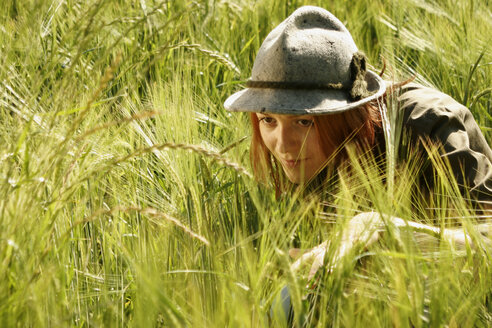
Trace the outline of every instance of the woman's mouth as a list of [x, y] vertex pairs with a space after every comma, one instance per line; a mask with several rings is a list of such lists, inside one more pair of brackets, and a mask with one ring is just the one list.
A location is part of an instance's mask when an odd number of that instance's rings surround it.
[[291, 169], [295, 168], [299, 166], [307, 160], [308, 159], [304, 159], [288, 160], [283, 159], [281, 160], [285, 167]]

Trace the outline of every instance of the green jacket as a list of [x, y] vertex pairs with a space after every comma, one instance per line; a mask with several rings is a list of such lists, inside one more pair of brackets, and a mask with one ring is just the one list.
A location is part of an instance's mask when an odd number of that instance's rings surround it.
[[[448, 95], [435, 90], [412, 83], [402, 87], [402, 92], [398, 99], [403, 113], [403, 126], [410, 138], [410, 144], [415, 144], [423, 150], [427, 140], [441, 145], [440, 150], [440, 155], [448, 160], [463, 195], [481, 201], [492, 201], [492, 151], [469, 110]], [[434, 171], [430, 170], [423, 174], [427, 184], [432, 184]]]

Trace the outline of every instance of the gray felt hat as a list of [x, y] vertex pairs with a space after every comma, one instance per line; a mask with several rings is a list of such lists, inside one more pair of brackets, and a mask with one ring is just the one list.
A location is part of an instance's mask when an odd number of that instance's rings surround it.
[[247, 88], [234, 94], [227, 99], [224, 105], [228, 111], [257, 112], [264, 112], [278, 114], [328, 114], [342, 112], [362, 105], [383, 95], [385, 91], [385, 83], [378, 75], [366, 69], [365, 56], [359, 52], [348, 30], [333, 14], [321, 8], [310, 6], [306, 6], [298, 9], [278, 26], [267, 36], [259, 50], [253, 66], [251, 77], [247, 84]]

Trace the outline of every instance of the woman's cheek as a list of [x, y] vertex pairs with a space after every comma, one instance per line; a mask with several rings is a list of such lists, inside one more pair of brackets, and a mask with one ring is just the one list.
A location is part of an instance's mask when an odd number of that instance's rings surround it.
[[274, 141], [271, 135], [272, 134], [267, 132], [269, 131], [265, 131], [265, 128], [262, 129], [260, 126], [260, 134], [263, 142], [267, 148], [271, 153], [273, 153], [274, 147]]

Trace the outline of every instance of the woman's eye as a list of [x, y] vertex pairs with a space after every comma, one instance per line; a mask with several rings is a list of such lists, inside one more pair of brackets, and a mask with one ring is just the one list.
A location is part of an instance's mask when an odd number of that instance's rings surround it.
[[302, 119], [298, 121], [298, 124], [304, 127], [309, 127], [313, 125], [314, 124], [313, 120], [309, 119]]
[[263, 117], [259, 119], [259, 121], [265, 124], [269, 124], [268, 125], [276, 123], [275, 122], [275, 120], [271, 117]]

